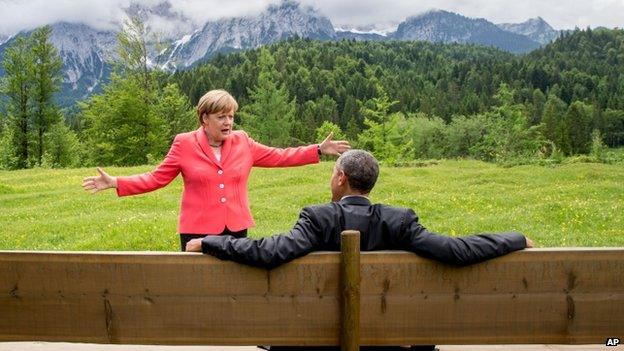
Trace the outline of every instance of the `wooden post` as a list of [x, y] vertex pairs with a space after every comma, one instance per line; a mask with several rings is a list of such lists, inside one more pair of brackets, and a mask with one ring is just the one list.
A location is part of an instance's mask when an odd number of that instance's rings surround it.
[[341, 265], [340, 274], [342, 298], [341, 307], [341, 351], [358, 351], [360, 338], [360, 231], [346, 230], [341, 233]]

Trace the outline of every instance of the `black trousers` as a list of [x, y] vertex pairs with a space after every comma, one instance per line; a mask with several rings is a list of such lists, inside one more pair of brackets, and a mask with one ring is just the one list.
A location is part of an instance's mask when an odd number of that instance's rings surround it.
[[[209, 234], [189, 234], [181, 233], [180, 236], [181, 251], [186, 251], [186, 245], [190, 240], [200, 238], [204, 238]], [[247, 229], [239, 231], [233, 232], [226, 227], [220, 235], [229, 235], [233, 236], [237, 238], [242, 238], [247, 237]]]

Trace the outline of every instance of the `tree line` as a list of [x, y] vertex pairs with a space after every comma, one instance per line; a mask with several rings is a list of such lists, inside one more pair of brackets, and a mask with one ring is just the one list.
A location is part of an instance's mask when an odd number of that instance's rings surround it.
[[[283, 89], [282, 100], [291, 101], [294, 110], [281, 123], [283, 132], [291, 138], [285, 144], [314, 142], [317, 128], [327, 121], [357, 144], [382, 152], [381, 158], [395, 157], [407, 160], [446, 157], [469, 157], [487, 160], [577, 155], [590, 153], [593, 146], [621, 147], [624, 143], [624, 30], [588, 29], [563, 34], [553, 43], [524, 56], [517, 56], [496, 49], [473, 45], [418, 42], [373, 42], [346, 40], [335, 42], [322, 42], [305, 39], [294, 39], [252, 51], [219, 56], [190, 70], [176, 73], [172, 78], [194, 102], [210, 86], [220, 86], [233, 92], [243, 107], [256, 104], [261, 72], [271, 71], [275, 86]], [[239, 121], [242, 128], [254, 128], [255, 121], [266, 117], [248, 118], [243, 114]], [[524, 139], [523, 147], [514, 144]], [[510, 131], [527, 134], [520, 137]]]
[[147, 52], [149, 29], [139, 20], [128, 22], [118, 38], [119, 47], [113, 73], [103, 92], [79, 103], [76, 115], [63, 115], [51, 100], [60, 83], [60, 58], [48, 41], [49, 27], [41, 28], [28, 38], [19, 38], [6, 52], [3, 64], [6, 74], [2, 87], [7, 114], [0, 120], [0, 168], [11, 169], [45, 166], [62, 167], [85, 165], [135, 165], [156, 162], [164, 156], [175, 134], [197, 128], [193, 106], [206, 91], [223, 87], [236, 97], [240, 106], [236, 123], [258, 141], [275, 146], [288, 146], [316, 142], [330, 131], [348, 139], [356, 146], [371, 150], [380, 159], [393, 164], [409, 163], [413, 160], [464, 157], [499, 162], [530, 162], [579, 154], [603, 155], [606, 147], [616, 148], [624, 145], [624, 30], [578, 30], [563, 35], [550, 45], [523, 56], [516, 56], [496, 49], [472, 45], [413, 42], [362, 42], [351, 40], [325, 42], [296, 38], [254, 50], [220, 55], [189, 70], [170, 74], [149, 68]]
[[20, 36], [6, 52], [3, 63], [6, 72], [2, 86], [7, 115], [0, 120], [0, 169], [19, 169], [37, 166], [58, 167], [73, 167], [91, 165], [137, 165], [155, 162], [163, 157], [175, 135], [196, 128], [196, 119], [188, 99], [174, 83], [169, 83], [167, 74], [151, 69], [148, 63], [148, 50], [149, 28], [139, 20], [134, 19], [125, 23], [124, 28], [118, 35], [117, 61], [113, 62], [113, 72], [102, 93], [93, 95], [86, 100], [77, 103], [77, 113], [62, 115], [61, 111], [55, 104], [52, 94], [59, 90], [61, 77], [60, 72], [61, 62], [56, 49], [49, 43], [50, 27], [42, 27], [29, 36]]

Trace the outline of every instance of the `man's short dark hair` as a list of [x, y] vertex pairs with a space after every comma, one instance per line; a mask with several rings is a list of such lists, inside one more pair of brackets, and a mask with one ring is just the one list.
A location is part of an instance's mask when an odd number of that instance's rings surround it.
[[360, 191], [364, 193], [369, 193], [373, 188], [379, 175], [379, 166], [377, 161], [372, 154], [366, 151], [354, 149], [344, 153], [337, 159], [337, 169], [343, 171], [347, 177], [349, 185], [352, 189]]

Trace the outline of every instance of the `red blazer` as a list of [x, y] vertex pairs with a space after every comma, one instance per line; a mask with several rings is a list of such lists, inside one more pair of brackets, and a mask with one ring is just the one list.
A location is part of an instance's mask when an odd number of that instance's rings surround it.
[[184, 180], [184, 189], [182, 197], [178, 229], [179, 233], [210, 234], [220, 234], [226, 226], [232, 231], [238, 231], [251, 227], [255, 224], [250, 212], [247, 187], [251, 167], [283, 167], [304, 165], [319, 162], [317, 145], [282, 149], [269, 147], [253, 141], [244, 131], [235, 131], [224, 141], [221, 152], [221, 161], [217, 160], [209, 145], [204, 130], [201, 126], [198, 130], [177, 135], [168, 153], [162, 163], [153, 171], [139, 175], [117, 178], [117, 196], [124, 196], [144, 193], [158, 189], [168, 184], [181, 172]]

